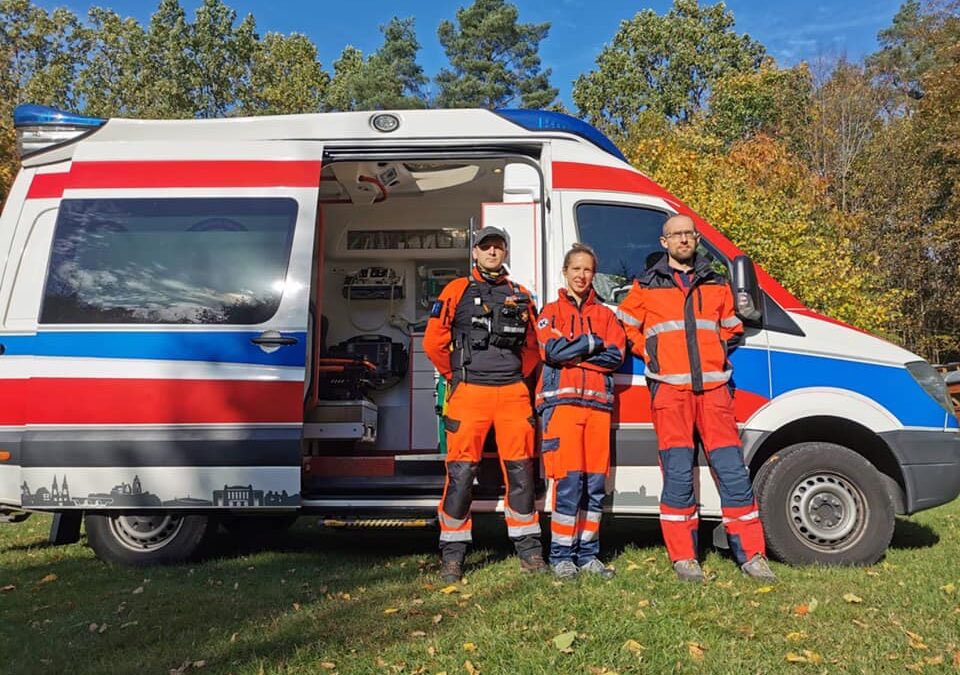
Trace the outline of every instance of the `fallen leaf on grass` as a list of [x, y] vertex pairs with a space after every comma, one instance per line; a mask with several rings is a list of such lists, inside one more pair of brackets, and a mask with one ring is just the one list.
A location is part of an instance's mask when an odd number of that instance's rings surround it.
[[464, 668], [469, 675], [478, 675], [480, 671], [474, 665], [469, 659], [464, 662]]
[[395, 614], [399, 612], [399, 610], [400, 609], [391, 607], [383, 610], [383, 614], [386, 615], [390, 615]]
[[99, 624], [97, 623], [90, 623], [88, 627], [89, 632], [93, 633], [97, 632], [99, 628]]
[[866, 623], [857, 619], [852, 619], [852, 623], [857, 626], [864, 629], [869, 628], [869, 625]]
[[697, 662], [703, 662], [705, 657], [706, 646], [700, 643], [694, 642], [687, 642], [688, 652], [692, 659]]
[[141, 594], [145, 591], [143, 586], [139, 586], [133, 590], [132, 594], [136, 595]]
[[426, 632], [418, 630], [410, 633], [410, 636], [413, 637], [417, 638], [421, 638], [426, 636]]
[[785, 660], [792, 663], [803, 663], [820, 664], [823, 660], [822, 656], [817, 653], [810, 650], [802, 650], [802, 653], [788, 652], [785, 656]]
[[440, 589], [440, 592], [447, 595], [458, 592], [459, 588], [455, 585], [450, 585]]
[[443, 614], [437, 614], [432, 617], [432, 623], [437, 624], [441, 622], [443, 618]]
[[729, 588], [733, 587], [733, 581], [729, 580], [725, 580], [727, 581], [721, 581], [714, 584], [718, 587], [723, 588]]
[[138, 621], [134, 620], [135, 621], [124, 622], [126, 623], [121, 624], [120, 628], [123, 629], [130, 627], [132, 627], [138, 625]]
[[956, 587], [954, 583], [949, 583], [940, 587], [940, 591], [941, 590], [948, 594], [952, 594], [956, 591]]
[[624, 644], [625, 648], [633, 653], [638, 654], [645, 650], [644, 646], [635, 640], [629, 638]]
[[794, 642], [798, 642], [802, 641], [808, 637], [806, 632], [800, 631], [796, 631], [785, 634], [787, 641]]
[[909, 643], [910, 647], [917, 650], [925, 650], [929, 648], [926, 644], [920, 641], [911, 640]]
[[576, 631], [568, 631], [555, 636], [553, 639], [554, 644], [559, 651], [568, 653], [572, 651], [572, 646], [576, 638]]
[[863, 602], [862, 598], [852, 593], [847, 592], [842, 596], [843, 600], [849, 603], [854, 604], [858, 604]]
[[928, 665], [939, 665], [944, 662], [944, 658], [942, 655], [938, 655], [934, 657], [925, 657], [924, 662]]
[[329, 662], [325, 661], [320, 663], [321, 668], [323, 668], [327, 670], [332, 670], [336, 669], [337, 665], [333, 662]]
[[960, 669], [960, 650], [953, 651], [953, 664], [956, 669]]
[[805, 616], [810, 613], [809, 605], [805, 604], [801, 604], [794, 607], [793, 611], [794, 615], [799, 616]]
[[104, 623], [99, 627], [98, 632], [99, 634], [103, 634], [108, 628], [108, 624]]
[[651, 604], [650, 601], [651, 600], [643, 599], [637, 602], [638, 606], [638, 607], [643, 608], [647, 607]]
[[464, 651], [473, 652], [477, 650], [477, 645], [472, 642], [467, 642], [462, 645]]
[[193, 668], [198, 669], [202, 668], [206, 666], [206, 661], [204, 660], [193, 661], [192, 666]]
[[2, 587], [0, 587], [0, 592], [11, 592], [15, 590], [16, 586], [12, 584], [8, 585], [6, 585]]
[[427, 652], [429, 656], [434, 657], [436, 654], [436, 648], [432, 645], [427, 648]]
[[756, 589], [755, 592], [757, 594], [764, 594], [772, 592], [774, 590], [774, 586], [762, 586]]
[[36, 583], [39, 585], [45, 584], [58, 580], [58, 575], [51, 573], [46, 575]]

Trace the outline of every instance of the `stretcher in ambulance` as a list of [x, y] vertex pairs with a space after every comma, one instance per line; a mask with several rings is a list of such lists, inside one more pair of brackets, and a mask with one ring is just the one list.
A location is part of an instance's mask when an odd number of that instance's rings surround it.
[[[14, 521], [33, 511], [54, 513], [53, 542], [76, 541], [84, 517], [89, 543], [103, 559], [137, 565], [188, 559], [217, 524], [239, 529], [286, 526], [297, 514], [314, 514], [329, 523], [431, 524], [441, 492], [445, 443], [437, 423], [444, 389], [423, 351], [421, 338], [430, 307], [446, 282], [469, 271], [471, 232], [490, 223], [510, 234], [509, 269], [542, 307], [562, 285], [562, 255], [576, 240], [591, 244], [600, 256], [595, 288], [611, 307], [659, 250], [660, 226], [674, 212], [691, 214], [703, 235], [701, 254], [729, 276], [747, 331], [745, 342], [733, 353], [736, 406], [746, 460], [755, 484], [771, 553], [790, 563], [866, 564], [880, 559], [892, 536], [895, 514], [908, 514], [952, 500], [960, 491], [960, 436], [943, 380], [921, 357], [809, 310], [674, 196], [630, 166], [609, 139], [579, 120], [557, 113], [521, 110], [443, 110], [331, 113], [275, 117], [164, 121], [86, 118], [39, 106], [21, 106], [15, 116], [23, 163], [0, 216], [0, 516]], [[632, 359], [618, 372], [607, 511], [615, 517], [657, 517], [661, 482], [642, 361]], [[475, 487], [477, 511], [502, 512], [502, 482], [491, 444]], [[703, 460], [694, 476], [702, 516], [719, 518], [721, 501]]]

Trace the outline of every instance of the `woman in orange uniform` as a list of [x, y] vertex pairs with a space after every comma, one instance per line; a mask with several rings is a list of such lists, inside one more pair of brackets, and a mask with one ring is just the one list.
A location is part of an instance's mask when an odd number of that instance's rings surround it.
[[547, 478], [552, 480], [547, 502], [552, 512], [550, 562], [557, 577], [564, 580], [571, 579], [583, 572], [611, 578], [615, 572], [599, 561], [599, 531], [606, 478], [609, 471], [611, 414], [614, 402], [613, 372], [619, 368], [625, 353], [625, 333], [614, 313], [599, 301], [592, 286], [597, 267], [597, 256], [589, 246], [576, 243], [564, 257], [563, 270], [566, 288], [559, 291], [559, 299], [545, 306], [537, 322], [537, 334], [543, 365], [535, 401], [542, 425], [542, 455]]

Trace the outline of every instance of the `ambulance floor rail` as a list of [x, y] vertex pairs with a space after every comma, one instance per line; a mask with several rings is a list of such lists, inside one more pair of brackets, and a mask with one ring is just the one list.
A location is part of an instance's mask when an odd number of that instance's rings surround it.
[[432, 518], [329, 518], [321, 518], [317, 521], [319, 526], [331, 528], [429, 528], [437, 526], [437, 520]]

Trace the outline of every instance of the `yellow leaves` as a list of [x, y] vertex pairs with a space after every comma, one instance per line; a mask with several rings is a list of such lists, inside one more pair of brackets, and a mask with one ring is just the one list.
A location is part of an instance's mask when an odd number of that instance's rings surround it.
[[477, 645], [472, 642], [467, 642], [462, 645], [463, 651], [470, 652], [475, 652], [477, 649]]
[[639, 655], [646, 649], [642, 644], [632, 639], [627, 639], [624, 644], [623, 647], [632, 653]]
[[58, 578], [57, 574], [49, 573], [39, 580], [37, 583], [38, 586], [50, 583], [56, 581]]
[[323, 661], [319, 664], [321, 668], [328, 670], [334, 670], [337, 668], [336, 663], [327, 661]]
[[469, 660], [464, 661], [464, 668], [468, 675], [477, 675], [480, 673], [479, 669], [475, 667], [473, 663]]
[[849, 592], [843, 595], [842, 598], [845, 602], [853, 604], [859, 604], [863, 602], [863, 600], [861, 597]]
[[940, 587], [940, 590], [949, 595], [952, 595], [956, 590], [956, 585], [953, 583], [949, 583]]
[[787, 641], [792, 642], [801, 642], [806, 639], [807, 639], [808, 635], [805, 631], [795, 631], [786, 634]]
[[459, 592], [459, 587], [455, 585], [450, 585], [440, 589], [441, 593], [448, 595]]
[[438, 624], [442, 621], [443, 617], [443, 615], [441, 614], [437, 614], [432, 617], [432, 623], [437, 624]]
[[792, 663], [808, 663], [816, 665], [823, 663], [823, 657], [816, 652], [806, 649], [799, 653], [791, 651], [785, 655], [785, 661]]
[[391, 615], [396, 614], [400, 611], [398, 608], [390, 607], [383, 610], [383, 614], [386, 615]]
[[768, 586], [762, 586], [756, 589], [755, 592], [757, 594], [766, 594], [771, 592], [776, 589], [772, 586], [766, 585]]
[[573, 653], [572, 645], [574, 644], [577, 635], [576, 631], [568, 631], [555, 636], [553, 639], [554, 646], [560, 651], [564, 653]]
[[689, 641], [687, 643], [688, 653], [692, 660], [698, 663], [703, 663], [707, 646], [697, 642]]

